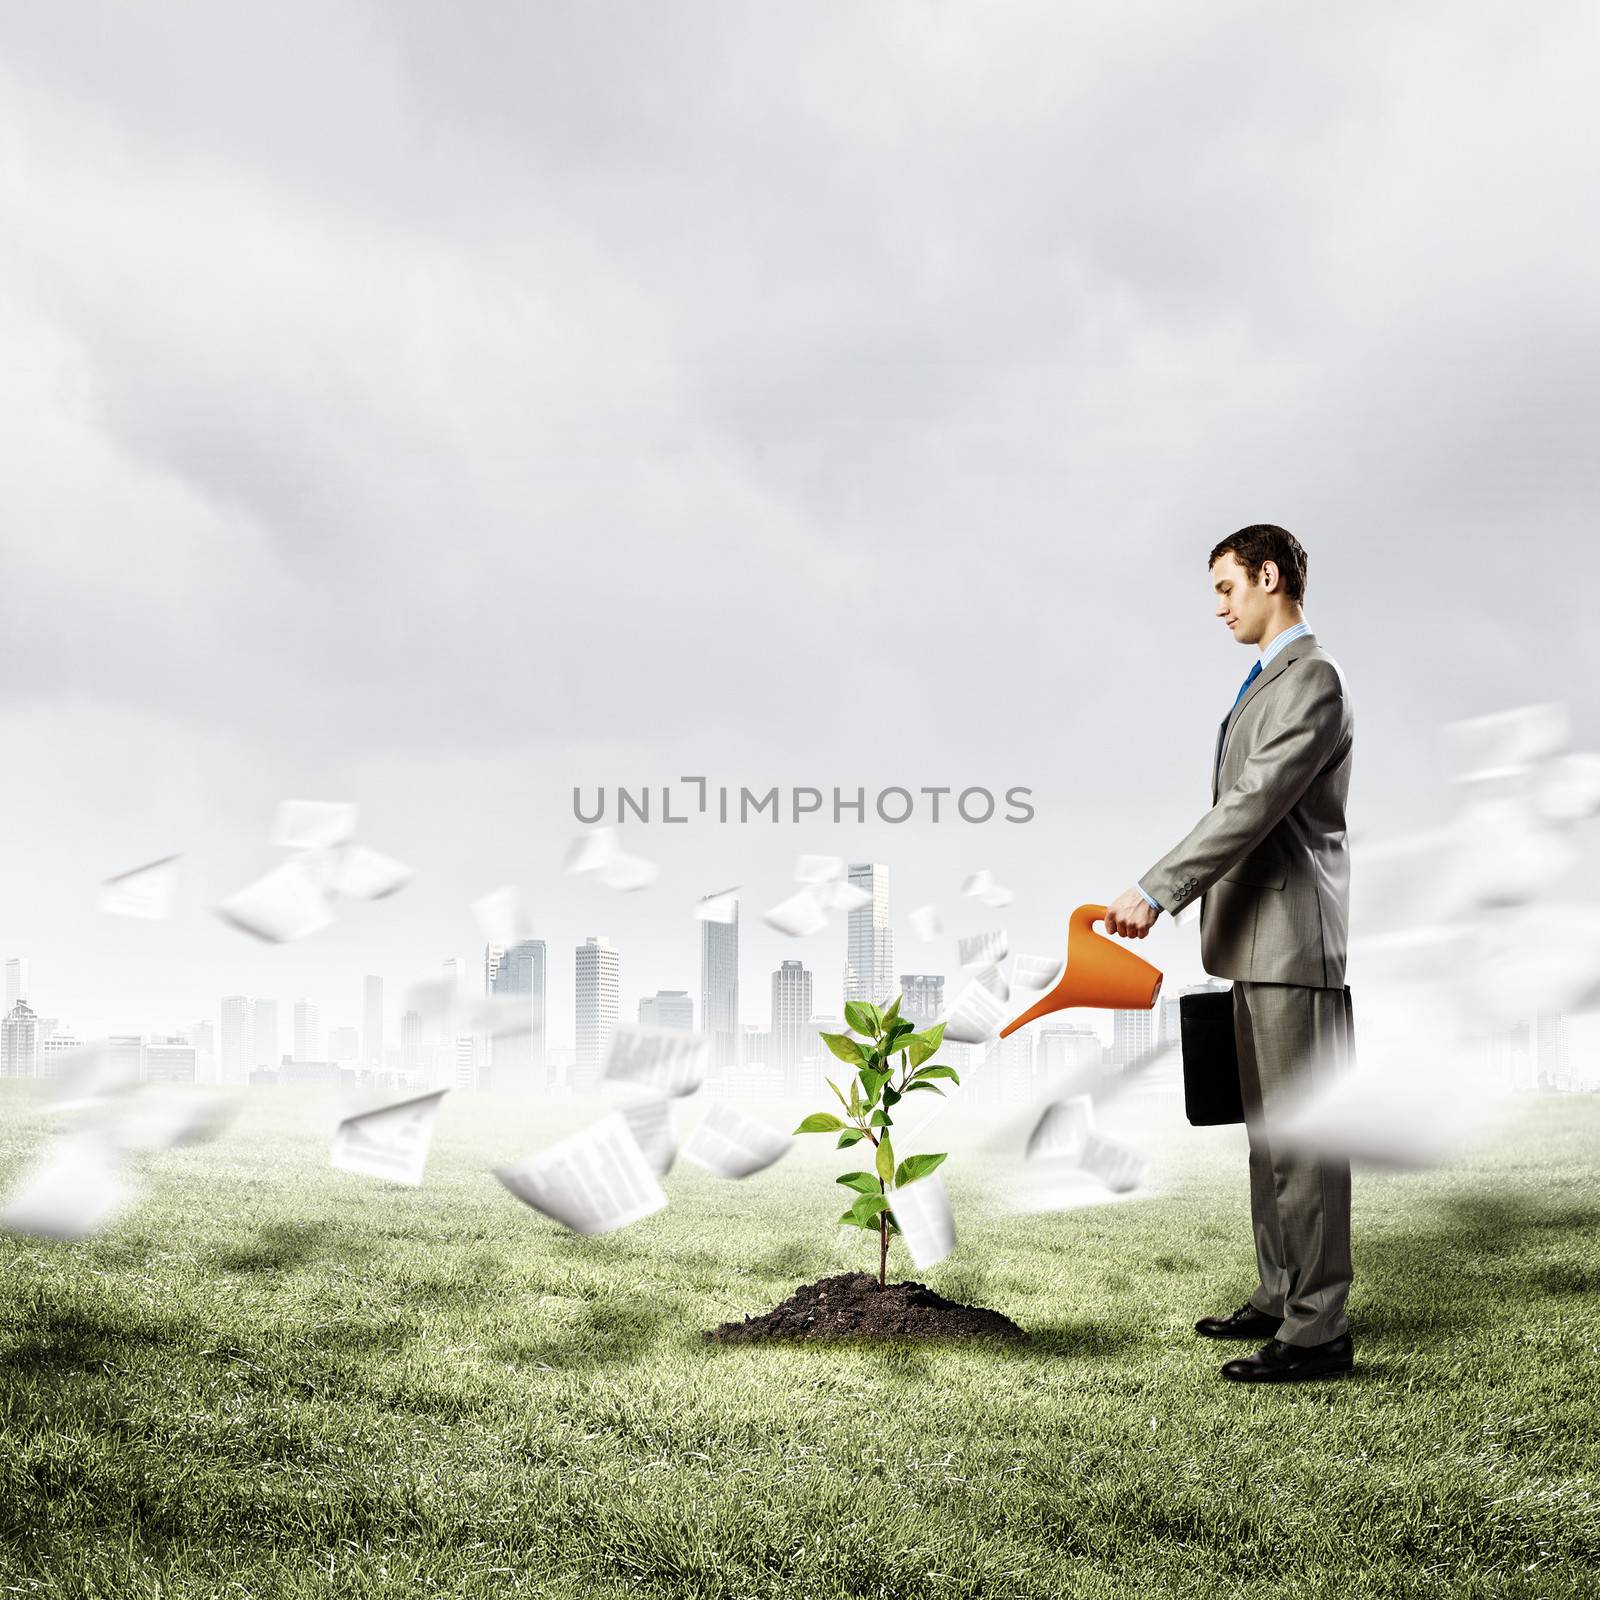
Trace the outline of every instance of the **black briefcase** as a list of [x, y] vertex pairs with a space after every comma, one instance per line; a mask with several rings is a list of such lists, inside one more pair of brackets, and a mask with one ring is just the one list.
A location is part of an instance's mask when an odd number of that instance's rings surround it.
[[1232, 988], [1220, 991], [1206, 991], [1180, 996], [1179, 1003], [1185, 1110], [1188, 1122], [1198, 1127], [1244, 1122], [1233, 1018]]
[[[1179, 1002], [1186, 1120], [1197, 1127], [1244, 1122], [1244, 1117], [1233, 1018], [1232, 988], [1224, 991], [1207, 991], [1181, 996]], [[1349, 985], [1343, 988], [1345, 1022], [1344, 1047], [1348, 1059], [1353, 1059], [1353, 1002]]]

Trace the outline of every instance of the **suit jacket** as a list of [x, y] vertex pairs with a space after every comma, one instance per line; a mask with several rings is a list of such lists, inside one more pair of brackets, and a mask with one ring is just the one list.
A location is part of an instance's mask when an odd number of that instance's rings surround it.
[[1345, 814], [1353, 745], [1353, 717], [1341, 669], [1309, 633], [1292, 642], [1265, 668], [1220, 726], [1214, 758], [1212, 810], [1139, 881], [1164, 909], [1174, 913], [1201, 895], [1201, 959], [1206, 971], [1220, 978], [1337, 989], [1345, 984], [1349, 872]]

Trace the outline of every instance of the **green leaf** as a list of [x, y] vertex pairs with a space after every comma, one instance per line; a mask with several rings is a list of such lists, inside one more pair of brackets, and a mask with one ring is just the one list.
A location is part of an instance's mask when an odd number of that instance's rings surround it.
[[891, 1121], [886, 1111], [880, 1108], [872, 1112], [869, 1121], [869, 1126], [881, 1128], [892, 1126]]
[[859, 1171], [840, 1175], [835, 1182], [866, 1194], [881, 1194], [880, 1181], [871, 1173]]
[[938, 1023], [927, 1029], [913, 1035], [908, 1044], [911, 1065], [917, 1068], [934, 1056], [942, 1043], [945, 1023]]
[[903, 1097], [903, 1092], [886, 1083], [881, 1097], [883, 1106], [890, 1109]]
[[910, 1183], [932, 1171], [946, 1159], [947, 1153], [915, 1154], [900, 1162], [895, 1175], [896, 1186]]
[[859, 1084], [857, 1079], [853, 1077], [850, 1083], [850, 1097], [848, 1109], [852, 1117], [858, 1117], [863, 1108], [860, 1103], [859, 1092]]
[[885, 1038], [885, 1047], [892, 1053], [906, 1047], [907, 1036], [915, 1036], [916, 1030], [911, 1022], [903, 1018], [899, 1018], [891, 1023]]
[[899, 1019], [902, 994], [897, 994], [888, 1007], [883, 1009], [882, 1013], [883, 1019], [886, 1025], [892, 1024]]
[[866, 1056], [858, 1042], [843, 1034], [834, 1034], [819, 1029], [819, 1035], [834, 1055], [849, 1064], [859, 1067], [867, 1060]]
[[848, 1110], [848, 1104], [842, 1092], [832, 1079], [825, 1079], [825, 1081], [843, 1106]]
[[937, 1063], [920, 1068], [916, 1076], [920, 1079], [945, 1078], [960, 1084], [959, 1076], [954, 1069], [946, 1065]]
[[892, 1234], [901, 1232], [898, 1224], [894, 1218], [891, 1210], [887, 1215], [887, 1219], [888, 1231]]
[[836, 1147], [840, 1149], [847, 1148], [861, 1141], [866, 1136], [861, 1129], [849, 1128], [840, 1134]]
[[866, 1092], [864, 1108], [870, 1108], [877, 1103], [881, 1092], [890, 1075], [888, 1071], [877, 1071], [865, 1067], [860, 1070], [859, 1075], [863, 1088]]
[[933, 1083], [922, 1081], [916, 1081], [908, 1084], [908, 1092], [917, 1091], [932, 1092], [942, 1097], [944, 1092]]
[[875, 1226], [875, 1218], [882, 1212], [888, 1209], [888, 1202], [881, 1193], [862, 1194], [841, 1218], [840, 1222], [849, 1222], [857, 1226]]
[[878, 1143], [875, 1162], [876, 1171], [885, 1184], [892, 1182], [895, 1166], [892, 1141], [886, 1132]]
[[857, 1033], [867, 1038], [876, 1038], [882, 1031], [879, 1021], [879, 1014], [876, 1007], [867, 1002], [847, 1001], [844, 1007], [845, 1018], [850, 1027]]
[[829, 1112], [818, 1112], [807, 1115], [793, 1132], [798, 1133], [833, 1131], [844, 1129], [846, 1125], [840, 1118]]

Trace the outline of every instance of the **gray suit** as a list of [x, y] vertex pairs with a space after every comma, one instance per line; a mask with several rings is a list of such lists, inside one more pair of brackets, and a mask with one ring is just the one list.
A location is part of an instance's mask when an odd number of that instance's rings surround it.
[[1310, 1072], [1335, 1069], [1350, 1057], [1352, 1043], [1344, 991], [1349, 873], [1345, 817], [1353, 741], [1353, 717], [1338, 664], [1308, 634], [1288, 644], [1261, 673], [1219, 728], [1213, 771], [1213, 807], [1139, 882], [1165, 909], [1174, 912], [1201, 895], [1201, 964], [1214, 976], [1233, 979], [1234, 1020], [1250, 1152], [1252, 1210], [1260, 1283], [1250, 1303], [1284, 1320], [1277, 1337], [1293, 1344], [1319, 1344], [1348, 1330], [1344, 1305], [1351, 1282], [1349, 1162], [1269, 1149], [1263, 1123], [1283, 1097], [1301, 1090]]

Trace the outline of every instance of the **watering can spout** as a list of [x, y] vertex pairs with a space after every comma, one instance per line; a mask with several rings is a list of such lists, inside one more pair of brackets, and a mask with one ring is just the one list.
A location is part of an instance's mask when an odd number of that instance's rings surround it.
[[1105, 905], [1086, 904], [1074, 909], [1069, 920], [1067, 961], [1063, 974], [1052, 989], [1000, 1031], [1001, 1039], [1038, 1018], [1073, 1007], [1087, 1007], [1115, 1010], [1151, 1010], [1157, 1002], [1163, 979], [1163, 973], [1128, 949], [1093, 931], [1093, 924], [1105, 917]]

